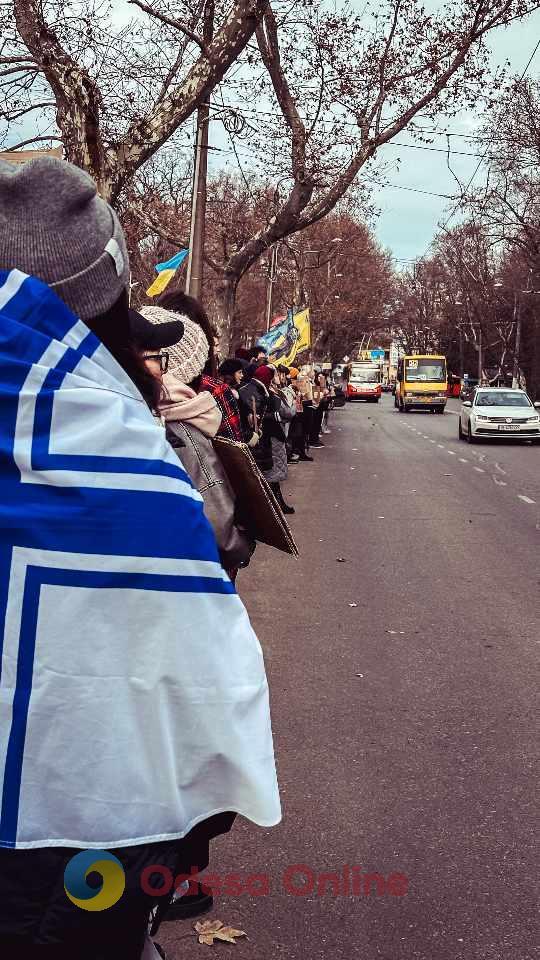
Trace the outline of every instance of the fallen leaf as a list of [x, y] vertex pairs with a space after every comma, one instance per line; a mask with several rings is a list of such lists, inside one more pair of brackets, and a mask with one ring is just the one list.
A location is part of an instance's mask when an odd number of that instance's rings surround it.
[[348, 603], [349, 607], [354, 608], [358, 606], [358, 604], [353, 602], [354, 603]]
[[200, 944], [213, 945], [216, 940], [236, 944], [236, 938], [247, 937], [246, 932], [224, 925], [222, 921], [216, 920], [213, 921], [207, 920], [205, 921], [200, 921], [194, 924], [194, 928], [198, 936], [198, 941]]

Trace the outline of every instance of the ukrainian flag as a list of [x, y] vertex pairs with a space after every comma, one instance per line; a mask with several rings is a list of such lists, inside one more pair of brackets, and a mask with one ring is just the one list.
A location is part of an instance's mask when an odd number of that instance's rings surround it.
[[156, 265], [156, 270], [158, 275], [146, 292], [147, 296], [152, 297], [156, 296], [163, 292], [189, 253], [189, 249], [184, 249], [165, 262]]

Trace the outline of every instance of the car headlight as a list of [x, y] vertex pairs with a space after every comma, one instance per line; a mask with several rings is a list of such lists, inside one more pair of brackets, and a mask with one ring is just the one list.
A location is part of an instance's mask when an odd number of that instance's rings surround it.
[[480, 415], [476, 414], [474, 418], [478, 421], [489, 422], [489, 417], [487, 416]]
[[440, 398], [446, 398], [447, 395], [446, 392], [441, 392], [436, 395]]
[[537, 416], [530, 417], [527, 422], [530, 423], [536, 423], [540, 422], [540, 415], [535, 415]]

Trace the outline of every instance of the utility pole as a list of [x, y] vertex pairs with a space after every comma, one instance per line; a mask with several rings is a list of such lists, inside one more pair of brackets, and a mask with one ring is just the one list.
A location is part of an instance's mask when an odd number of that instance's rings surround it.
[[512, 388], [518, 388], [520, 384], [520, 359], [521, 337], [522, 324], [521, 307], [517, 292], [515, 293], [514, 310], [514, 323], [516, 327], [515, 349], [514, 354]]
[[[210, 107], [210, 100], [198, 108], [194, 172], [191, 211], [190, 242], [186, 281], [186, 293], [200, 300], [202, 293], [204, 266], [205, 227], [207, 195], [207, 177]], [[206, 0], [203, 17], [203, 40], [208, 45], [213, 40], [214, 24], [215, 0]]]
[[480, 385], [483, 377], [483, 349], [482, 328], [480, 324], [478, 330], [478, 379]]

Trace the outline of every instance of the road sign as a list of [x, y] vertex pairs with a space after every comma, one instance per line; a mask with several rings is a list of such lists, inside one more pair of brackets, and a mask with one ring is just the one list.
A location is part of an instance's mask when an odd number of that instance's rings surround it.
[[371, 357], [373, 360], [377, 360], [384, 359], [384, 350], [383, 350], [379, 348], [371, 350]]

